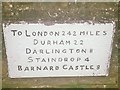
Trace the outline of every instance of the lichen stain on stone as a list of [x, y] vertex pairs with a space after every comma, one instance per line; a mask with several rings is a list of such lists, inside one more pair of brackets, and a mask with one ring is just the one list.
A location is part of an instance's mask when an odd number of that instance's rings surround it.
[[[79, 23], [79, 22], [83, 23], [88, 21], [89, 20], [94, 21], [92, 22], [97, 22], [101, 23], [106, 22], [104, 23], [112, 22], [116, 22], [116, 21], [118, 17], [117, 8], [118, 10], [117, 5], [119, 3], [99, 3], [99, 6], [98, 3], [88, 3], [90, 4], [82, 3], [58, 3], [54, 3], [50, 5], [50, 3], [17, 3], [5, 2], [7, 3], [2, 3], [3, 10], [2, 14], [3, 18], [3, 23], [7, 23], [5, 24], [8, 25], [12, 23], [26, 23], [27, 21], [28, 25], [30, 23], [43, 23], [47, 21], [46, 25], [50, 25], [52, 24], [47, 22], [52, 20], [52, 23], [61, 23], [73, 21]], [[41, 78], [37, 78], [37, 81], [33, 82], [32, 80], [28, 79], [14, 79], [14, 83], [13, 84], [12, 80], [7, 77], [7, 73], [8, 74], [5, 68], [6, 62], [5, 58], [3, 58], [4, 60], [3, 62], [5, 67], [4, 66], [3, 77], [3, 87], [28, 87], [44, 87], [42, 88], [46, 87], [45, 84], [47, 85], [50, 82], [49, 79]], [[83, 78], [79, 78], [80, 81], [84, 80], [86, 82], [92, 83], [92, 85], [91, 86], [87, 85], [87, 87], [118, 87], [114, 85], [110, 86], [111, 85], [103, 86], [107, 84], [104, 83], [113, 84], [116, 78], [116, 73], [113, 71], [112, 71], [112, 77], [110, 77], [110, 81], [106, 79], [101, 78], [101, 77], [96, 79], [95, 77], [92, 81], [89, 77]], [[62, 78], [61, 79], [53, 78], [52, 79], [54, 83], [52, 86], [53, 87], [61, 87], [62, 83], [70, 83], [70, 80]], [[115, 68], [116, 64], [112, 62], [111, 65], [113, 70], [117, 70]], [[45, 82], [43, 86], [41, 85], [36, 85], [41, 82], [43, 81]], [[98, 80], [97, 83], [97, 85], [94, 85], [94, 80]], [[50, 15], [55, 16], [53, 17], [47, 16], [49, 15], [48, 13], [49, 11]], [[118, 60], [114, 60], [116, 58], [113, 58], [113, 59], [115, 63]], [[71, 80], [75, 80], [72, 84], [76, 83], [76, 80], [74, 79]], [[63, 86], [66, 87], [71, 87], [69, 86]], [[56, 83], [56, 79], [57, 81], [59, 83]], [[100, 84], [105, 84], [103, 85], [98, 85]], [[120, 46], [120, 45], [118, 46], [119, 48]], [[46, 8], [49, 7], [51, 8]], [[76, 87], [78, 86], [73, 86]], [[84, 87], [86, 86], [81, 86]], [[120, 41], [119, 39], [118, 41]], [[81, 83], [83, 83], [82, 81]], [[70, 9], [71, 8], [73, 9]], [[73, 12], [70, 12], [71, 11]], [[58, 14], [55, 14], [56, 13]], [[77, 81], [78, 83], [78, 80]]]
[[[116, 17], [117, 19], [117, 3], [83, 3], [82, 2], [76, 3], [70, 2], [72, 3], [56, 3], [58, 2], [50, 3], [45, 2], [43, 3], [21, 3], [13, 2], [15, 3], [9, 2], [5, 2], [7, 3], [3, 3], [3, 20], [4, 24], [6, 22], [16, 23], [20, 21], [23, 21], [37, 23], [38, 21], [42, 23], [47, 23], [45, 22], [52, 21], [54, 23], [65, 23], [77, 22], [82, 20], [89, 23], [89, 21], [102, 23], [111, 22], [115, 20]], [[99, 9], [98, 7], [99, 5]]]

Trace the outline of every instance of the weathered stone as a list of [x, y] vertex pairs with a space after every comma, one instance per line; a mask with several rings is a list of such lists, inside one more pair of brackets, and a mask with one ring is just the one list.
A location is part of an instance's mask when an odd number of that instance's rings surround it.
[[[86, 22], [95, 24], [94, 23], [94, 22], [97, 23], [117, 22], [118, 16], [118, 12], [117, 14], [118, 9], [117, 5], [119, 4], [117, 3], [16, 3], [18, 2], [14, 3], [6, 2], [7, 3], [2, 3], [3, 9], [2, 7], [3, 13], [2, 11], [3, 23], [5, 23], [7, 25], [11, 23], [44, 23], [45, 25], [49, 25], [57, 23], [74, 23], [74, 22], [78, 23], [82, 23]], [[81, 88], [86, 87], [90, 88], [93, 87], [95, 88], [100, 87], [104, 88], [109, 87], [118, 87], [117, 84], [118, 79], [117, 70], [117, 59], [118, 61], [117, 54], [117, 49], [115, 46], [115, 45], [117, 42], [116, 38], [118, 37], [116, 35], [114, 39], [114, 40], [112, 56], [111, 60], [110, 75], [107, 77], [88, 77], [62, 78], [43, 78], [23, 79], [12, 79], [8, 78], [7, 63], [5, 52], [5, 48], [3, 48], [3, 88], [10, 87], [20, 88], [21, 87], [41, 88], [56, 87], [79, 87]]]

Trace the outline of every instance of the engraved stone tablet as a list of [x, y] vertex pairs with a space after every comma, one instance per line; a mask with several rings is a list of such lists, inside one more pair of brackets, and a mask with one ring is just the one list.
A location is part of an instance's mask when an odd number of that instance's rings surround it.
[[14, 78], [20, 78], [39, 77], [61, 77], [82, 76], [108, 76], [109, 74], [110, 59], [111, 57], [112, 45], [114, 32], [113, 25], [112, 23], [102, 24], [97, 24], [78, 23], [74, 23], [72, 24], [58, 24], [47, 26], [43, 24], [11, 24], [3, 28], [6, 47], [6, 52], [7, 56], [8, 64], [9, 77]]

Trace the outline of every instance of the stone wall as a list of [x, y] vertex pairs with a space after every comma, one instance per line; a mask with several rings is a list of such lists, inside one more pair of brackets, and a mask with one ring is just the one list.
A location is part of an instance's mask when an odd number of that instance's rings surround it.
[[118, 54], [117, 50], [119, 46], [120, 48], [120, 44], [117, 45], [117, 38], [120, 39], [119, 33], [120, 35], [120, 30], [117, 30], [118, 20], [118, 3], [112, 2], [108, 3], [94, 3], [90, 2], [90, 3], [85, 2], [81, 3], [82, 2], [77, 3], [73, 2], [67, 2], [57, 3], [59, 2], [54, 3], [50, 3], [46, 2], [42, 3], [26, 3], [22, 2], [22, 3], [15, 2], [13, 3], [9, 2], [5, 2], [3, 3], [2, 4], [2, 22], [6, 24], [7, 25], [13, 23], [45, 23], [43, 24], [49, 25], [57, 23], [75, 23], [73, 22], [80, 23], [85, 23], [83, 22], [92, 23], [104, 23], [115, 22], [116, 27], [116, 31], [114, 41], [112, 55], [110, 68], [110, 72], [109, 76], [105, 77], [81, 77], [55, 78], [36, 78], [16, 79], [12, 79], [8, 77], [7, 59], [6, 56], [4, 42], [4, 37], [3, 40], [3, 46], [2, 50], [3, 54], [2, 63], [2, 78], [3, 88], [46, 88], [53, 87], [51, 88], [60, 87], [65, 87], [76, 88], [74, 87], [81, 88], [117, 88], [118, 86]]

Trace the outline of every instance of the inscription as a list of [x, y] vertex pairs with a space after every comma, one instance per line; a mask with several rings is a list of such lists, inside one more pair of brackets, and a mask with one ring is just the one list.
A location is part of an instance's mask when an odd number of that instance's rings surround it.
[[83, 30], [78, 32], [74, 31], [66, 31], [68, 32], [64, 31], [57, 31], [59, 32], [53, 31], [40, 31], [42, 32], [35, 30], [37, 31], [30, 32], [27, 30], [21, 30], [23, 31], [19, 30], [21, 31], [17, 30], [11, 30], [13, 36], [22, 36], [23, 35], [27, 37], [35, 37], [35, 36], [39, 37], [43, 36], [41, 37], [46, 36], [56, 36], [54, 37], [61, 36], [75, 36], [79, 35], [80, 36], [85, 36], [83, 35], [88, 36], [98, 36], [102, 35], [103, 36], [107, 35], [107, 32], [105, 31], [99, 31], [101, 30], [97, 31], [99, 30], [95, 31], [97, 30], [89, 31]]
[[85, 24], [57, 24], [50, 26], [46, 26], [42, 24], [12, 24], [4, 28], [4, 35], [6, 47], [6, 51], [8, 62], [9, 73], [9, 77], [13, 78], [30, 77], [59, 77], [68, 76], [66, 77], [73, 76], [107, 76], [108, 74], [109, 67], [110, 61], [112, 40], [114, 31], [113, 30], [113, 25], [112, 23], [104, 24], [94, 24], [96, 25], [89, 24], [83, 23]]

